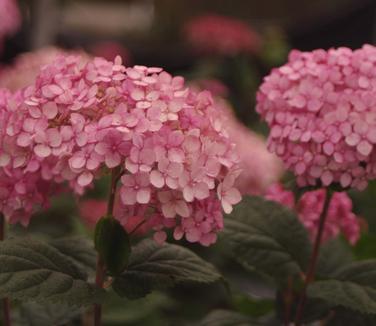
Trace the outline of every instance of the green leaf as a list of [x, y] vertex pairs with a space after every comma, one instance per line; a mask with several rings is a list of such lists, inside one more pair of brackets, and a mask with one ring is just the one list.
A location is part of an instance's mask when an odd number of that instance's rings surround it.
[[72, 320], [80, 315], [82, 311], [78, 308], [73, 308], [73, 310], [71, 306], [64, 305], [48, 304], [42, 305], [35, 303], [29, 303], [23, 304], [19, 307], [19, 312], [14, 317], [14, 324], [18, 326], [41, 326], [62, 325], [66, 325]]
[[138, 244], [133, 250], [127, 270], [118, 277], [115, 278], [112, 285], [114, 290], [120, 295], [133, 299], [143, 297], [155, 289], [161, 289], [179, 284], [190, 283], [209, 283], [218, 281], [221, 277], [215, 267], [203, 260], [193, 252], [183, 247], [171, 244], [157, 245], [154, 240], [147, 239]]
[[334, 306], [341, 306], [363, 313], [376, 314], [376, 260], [369, 260], [367, 261], [354, 262], [342, 268], [333, 275], [333, 279], [314, 282], [308, 288], [308, 296], [322, 299]]
[[327, 324], [329, 326], [342, 326], [346, 325], [357, 326], [372, 326], [376, 325], [376, 315], [361, 314], [348, 309], [342, 308], [336, 308], [333, 315], [329, 320]]
[[259, 326], [263, 324], [261, 324], [249, 317], [233, 311], [223, 310], [215, 310], [205, 317], [199, 324], [199, 326]]
[[353, 261], [353, 257], [351, 249], [348, 244], [344, 242], [341, 238], [335, 238], [337, 239], [330, 240], [326, 242], [321, 246], [320, 251], [316, 272], [320, 277], [330, 277], [343, 267]]
[[32, 239], [24, 238], [7, 240], [0, 243], [0, 297], [8, 297], [23, 301], [31, 300], [41, 302], [55, 303], [59, 302], [64, 304], [80, 306], [90, 304], [101, 299], [103, 292], [92, 285], [86, 282], [87, 275], [74, 265], [71, 260], [51, 245]]
[[96, 225], [94, 238], [95, 248], [98, 252], [103, 260], [106, 267], [110, 274], [115, 275], [119, 275], [126, 267], [128, 263], [131, 250], [129, 236], [121, 224], [114, 217], [107, 216], [100, 219]]
[[225, 226], [222, 238], [226, 243], [230, 251], [232, 257], [246, 268], [250, 269], [254, 268], [258, 271], [273, 277], [277, 280], [286, 280], [288, 275], [298, 275], [306, 269], [307, 263], [311, 250], [311, 244], [307, 232], [294, 213], [281, 205], [261, 198], [253, 196], [254, 197], [244, 197], [241, 203], [235, 207], [234, 211], [225, 220]]
[[73, 263], [84, 270], [88, 269], [95, 272], [96, 264], [96, 253], [92, 244], [87, 238], [75, 236], [57, 239], [52, 241], [49, 243], [63, 254], [67, 256]]

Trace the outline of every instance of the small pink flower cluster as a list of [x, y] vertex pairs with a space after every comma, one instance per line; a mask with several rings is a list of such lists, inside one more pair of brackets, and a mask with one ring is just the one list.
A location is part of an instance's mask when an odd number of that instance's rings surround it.
[[1, 51], [2, 43], [6, 36], [14, 34], [20, 26], [21, 22], [21, 17], [16, 0], [0, 0], [0, 53]]
[[258, 102], [257, 110], [271, 127], [268, 141], [269, 149], [282, 158], [288, 168], [295, 172], [299, 186], [315, 185], [318, 178], [324, 186], [339, 182], [342, 187], [353, 187], [364, 190], [369, 180], [376, 178], [376, 154], [374, 147], [376, 140], [376, 47], [369, 45], [365, 45], [360, 49], [353, 51], [347, 48], [332, 49], [328, 51], [318, 50], [307, 52], [291, 51], [287, 65], [274, 69], [261, 86], [257, 98]]
[[[184, 234], [188, 241], [209, 245], [216, 241], [216, 234], [223, 226], [221, 205], [226, 213], [231, 212], [232, 206], [241, 200], [240, 192], [233, 186], [238, 173], [238, 158], [226, 132], [222, 114], [216, 107], [209, 92], [196, 93], [185, 87], [183, 77], [173, 77], [159, 68], [149, 68], [142, 66], [127, 68], [122, 65], [119, 56], [113, 63], [99, 57], [85, 63], [77, 56], [61, 56], [52, 64], [44, 67], [33, 85], [15, 95], [23, 98], [13, 109], [4, 129], [5, 136], [0, 144], [2, 166], [6, 169], [20, 169], [25, 173], [39, 173], [42, 180], [58, 184], [67, 181], [72, 189], [80, 195], [92, 183], [94, 178], [103, 174], [103, 170], [120, 167], [123, 173], [119, 191], [124, 218], [131, 216], [143, 216], [152, 222], [156, 240], [162, 241], [166, 238], [164, 228], [175, 228], [175, 238], [180, 239]], [[9, 199], [7, 205], [14, 205]]]
[[[300, 220], [307, 229], [313, 242], [318, 229], [320, 217], [324, 208], [325, 197], [327, 190], [324, 188], [304, 193], [296, 204], [293, 192], [286, 190], [279, 184], [275, 184], [269, 188], [265, 194], [265, 198], [279, 203], [293, 210], [297, 213]], [[344, 192], [335, 192], [330, 200], [322, 240], [326, 241], [335, 237], [342, 233], [353, 246], [360, 239], [360, 220], [352, 211], [352, 202], [349, 196]]]
[[196, 51], [203, 53], [226, 55], [234, 55], [240, 53], [252, 53], [257, 52], [260, 48], [261, 43], [259, 35], [248, 25], [240, 20], [218, 15], [211, 14], [197, 17], [194, 18], [187, 23], [185, 27], [185, 36], [188, 42], [194, 47]]
[[33, 84], [42, 67], [51, 63], [60, 55], [72, 55], [74, 54], [81, 55], [83, 61], [89, 60], [88, 56], [78, 51], [66, 51], [52, 46], [48, 47], [42, 48], [32, 52], [23, 53], [19, 55], [11, 66], [5, 66], [0, 69], [0, 88], [6, 88], [12, 91], [16, 91]]

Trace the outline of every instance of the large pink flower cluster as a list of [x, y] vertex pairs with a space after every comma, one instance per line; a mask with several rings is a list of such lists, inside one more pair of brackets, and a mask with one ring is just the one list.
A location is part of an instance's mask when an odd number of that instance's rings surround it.
[[125, 218], [132, 216], [142, 216], [153, 222], [156, 238], [161, 241], [166, 236], [164, 228], [175, 228], [175, 238], [185, 237], [190, 241], [208, 245], [216, 241], [216, 233], [223, 227], [221, 205], [227, 214], [241, 198], [239, 192], [233, 185], [239, 172], [237, 166], [238, 159], [225, 128], [221, 112], [215, 106], [209, 92], [196, 93], [185, 87], [183, 77], [173, 77], [159, 68], [149, 68], [142, 66], [127, 68], [122, 65], [119, 57], [113, 63], [97, 57], [86, 64], [77, 56], [61, 56], [52, 64], [44, 67], [33, 85], [22, 91], [23, 100], [13, 111], [13, 115], [6, 127], [6, 134], [11, 144], [0, 146], [3, 156], [8, 158], [4, 168], [20, 168], [23, 172], [34, 171], [40, 174], [42, 180], [54, 183], [66, 181], [76, 193], [82, 194], [87, 187], [91, 186], [94, 178], [103, 174], [103, 170], [118, 168], [122, 170], [119, 192]]
[[74, 54], [81, 55], [83, 61], [88, 61], [90, 57], [78, 51], [67, 51], [54, 47], [51, 46], [42, 48], [35, 51], [23, 53], [17, 57], [12, 65], [6, 66], [0, 68], [0, 88], [6, 88], [12, 91], [16, 91], [33, 84], [40, 71], [43, 66], [50, 64], [60, 55], [72, 55]]
[[2, 42], [6, 36], [11, 35], [17, 31], [20, 26], [21, 22], [21, 17], [16, 0], [0, 0], [0, 51], [1, 53]]
[[[36, 206], [45, 206], [49, 195], [53, 193], [50, 184], [46, 182], [40, 177], [40, 173], [35, 170], [32, 166], [25, 167], [26, 160], [24, 156], [19, 154], [16, 143], [15, 132], [11, 125], [18, 119], [17, 107], [22, 103], [22, 99], [19, 94], [13, 95], [6, 89], [0, 89], [0, 212], [8, 218], [11, 223], [19, 222], [24, 225], [28, 224], [30, 216], [33, 212]], [[10, 155], [14, 155], [14, 159], [12, 159]], [[12, 160], [13, 164], [9, 164]]]
[[[292, 191], [285, 190], [281, 184], [275, 184], [269, 188], [265, 194], [265, 198], [279, 203], [293, 210], [297, 213], [300, 220], [307, 229], [313, 241], [317, 233], [320, 217], [324, 208], [325, 197], [327, 189], [322, 188], [317, 190], [305, 192], [295, 204], [295, 197]], [[329, 203], [326, 220], [323, 233], [323, 242], [335, 237], [342, 233], [353, 246], [360, 238], [360, 220], [352, 211], [352, 202], [349, 196], [344, 192], [335, 192], [332, 197]]]
[[247, 24], [239, 20], [233, 18], [212, 14], [199, 16], [189, 21], [186, 25], [184, 30], [187, 41], [193, 46], [196, 51], [204, 53], [226, 55], [234, 55], [240, 53], [253, 53], [259, 51], [261, 43], [259, 35]]
[[363, 190], [367, 185], [367, 180], [376, 178], [376, 159], [374, 145], [376, 141], [376, 48], [370, 45], [365, 45], [360, 49], [353, 51], [347, 48], [332, 49], [328, 51], [320, 50], [309, 52], [291, 51], [287, 65], [274, 69], [270, 75], [266, 77], [258, 93], [258, 101], [257, 110], [270, 126], [269, 149], [282, 158], [288, 168], [296, 173], [299, 186], [315, 185], [318, 178], [324, 186], [339, 182], [343, 187], [355, 187]]

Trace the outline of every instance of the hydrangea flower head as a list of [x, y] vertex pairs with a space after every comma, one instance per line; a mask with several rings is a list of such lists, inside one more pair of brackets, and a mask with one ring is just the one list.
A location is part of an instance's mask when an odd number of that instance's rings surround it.
[[185, 27], [185, 35], [187, 40], [198, 52], [208, 54], [216, 54], [229, 56], [241, 53], [253, 53], [258, 51], [261, 43], [259, 35], [247, 24], [239, 20], [232, 18], [213, 14], [209, 14], [196, 17], [189, 21]]
[[[327, 189], [323, 188], [312, 191], [305, 192], [296, 203], [295, 197], [292, 191], [286, 190], [281, 184], [275, 184], [268, 189], [265, 194], [265, 198], [279, 203], [291, 209], [296, 212], [300, 220], [310, 235], [313, 242], [318, 230], [320, 217], [323, 211]], [[359, 239], [361, 230], [360, 225], [360, 219], [353, 212], [352, 201], [346, 192], [334, 192], [330, 200], [329, 204], [324, 228], [322, 241], [326, 241], [335, 237], [342, 233], [349, 242], [354, 246]]]
[[9, 66], [0, 67], [0, 87], [9, 89], [14, 92], [28, 86], [32, 85], [39, 74], [42, 67], [52, 63], [58, 56], [62, 55], [77, 54], [81, 55], [83, 61], [88, 60], [90, 57], [78, 51], [67, 51], [54, 47], [50, 46], [30, 52], [23, 53], [16, 57], [13, 64]]
[[[32, 165], [44, 180], [56, 183], [67, 182], [76, 193], [81, 194], [92, 185], [94, 178], [101, 176], [106, 171], [116, 168], [121, 170], [119, 193], [122, 216], [117, 217], [125, 220], [131, 216], [141, 216], [150, 222], [158, 240], [164, 240], [166, 227], [178, 229], [177, 239], [184, 235], [190, 241], [208, 245], [215, 241], [216, 233], [223, 227], [221, 207], [228, 213], [241, 198], [240, 194], [234, 186], [238, 168], [238, 157], [228, 136], [221, 111], [217, 109], [209, 92], [196, 93], [185, 86], [183, 78], [173, 77], [161, 69], [138, 66], [126, 69], [118, 56], [113, 63], [99, 57], [85, 63], [78, 56], [61, 56], [50, 65], [44, 67], [33, 85], [21, 91], [23, 99], [16, 109], [14, 115], [17, 119], [12, 120], [8, 127], [15, 139], [13, 146], [3, 149], [10, 158], [5, 167], [14, 168], [18, 165], [25, 172]], [[19, 156], [23, 159], [22, 164], [16, 162]], [[195, 236], [191, 235], [193, 228]]]
[[257, 110], [269, 125], [270, 131], [268, 142], [269, 149], [281, 157], [287, 167], [295, 173], [300, 186], [315, 185], [319, 179], [322, 185], [327, 186], [333, 183], [339, 183], [343, 187], [366, 188], [368, 180], [376, 178], [375, 152], [374, 147], [376, 143], [376, 68], [376, 48], [370, 45], [365, 45], [360, 49], [353, 51], [347, 48], [342, 48], [309, 52], [291, 51], [287, 65], [274, 69], [261, 86], [257, 96]]

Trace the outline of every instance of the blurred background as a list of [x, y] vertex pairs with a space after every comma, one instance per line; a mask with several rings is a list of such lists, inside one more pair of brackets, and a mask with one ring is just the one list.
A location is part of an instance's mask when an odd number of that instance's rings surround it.
[[[376, 0], [272, 0], [255, 1], [233, 0], [18, 0], [19, 13], [7, 7], [9, 1], [0, 0], [0, 85], [15, 89], [27, 85], [28, 79], [19, 73], [27, 70], [36, 73], [31, 67], [34, 63], [38, 67], [49, 62], [56, 48], [76, 52], [85, 52], [111, 60], [120, 54], [125, 65], [159, 66], [173, 74], [183, 75], [194, 88], [210, 90], [215, 96], [224, 100], [238, 118], [239, 122], [255, 132], [266, 135], [266, 128], [259, 120], [254, 108], [257, 89], [265, 75], [274, 67], [283, 64], [286, 60], [290, 49], [308, 50], [344, 46], [357, 49], [365, 43], [375, 44], [376, 40]], [[140, 302], [126, 302], [115, 297], [105, 309], [105, 325], [196, 325], [207, 313], [216, 308], [229, 308], [253, 316], [266, 316], [272, 324], [274, 317], [267, 314], [273, 310], [273, 300], [276, 294], [268, 282], [249, 272], [244, 271], [224, 254], [225, 245], [220, 241], [212, 248], [203, 248], [186, 244], [215, 264], [229, 281], [228, 287], [221, 285], [193, 288], [178, 288], [166, 294], [157, 293]], [[32, 220], [29, 231], [50, 238], [77, 233], [92, 234], [86, 222], [77, 223], [78, 207], [68, 193], [65, 198], [59, 198], [49, 211]], [[369, 231], [352, 251], [357, 258], [375, 257], [376, 253], [376, 223], [373, 218], [376, 212], [372, 207], [376, 193], [376, 186], [371, 184], [366, 193], [352, 193], [356, 213], [365, 219], [365, 228]], [[105, 198], [108, 180], [100, 180], [97, 187], [86, 196], [91, 199]], [[20, 311], [21, 318], [31, 318], [37, 307], [24, 306]], [[268, 183], [278, 181], [282, 174], [279, 170]], [[65, 325], [78, 325], [77, 319], [72, 322], [63, 321]], [[24, 56], [29, 51], [37, 51], [35, 56]], [[69, 313], [61, 307], [60, 314], [64, 316]], [[20, 228], [15, 228], [14, 232], [25, 232]], [[17, 71], [12, 77], [11, 70]], [[68, 311], [73, 315], [78, 312]]]

